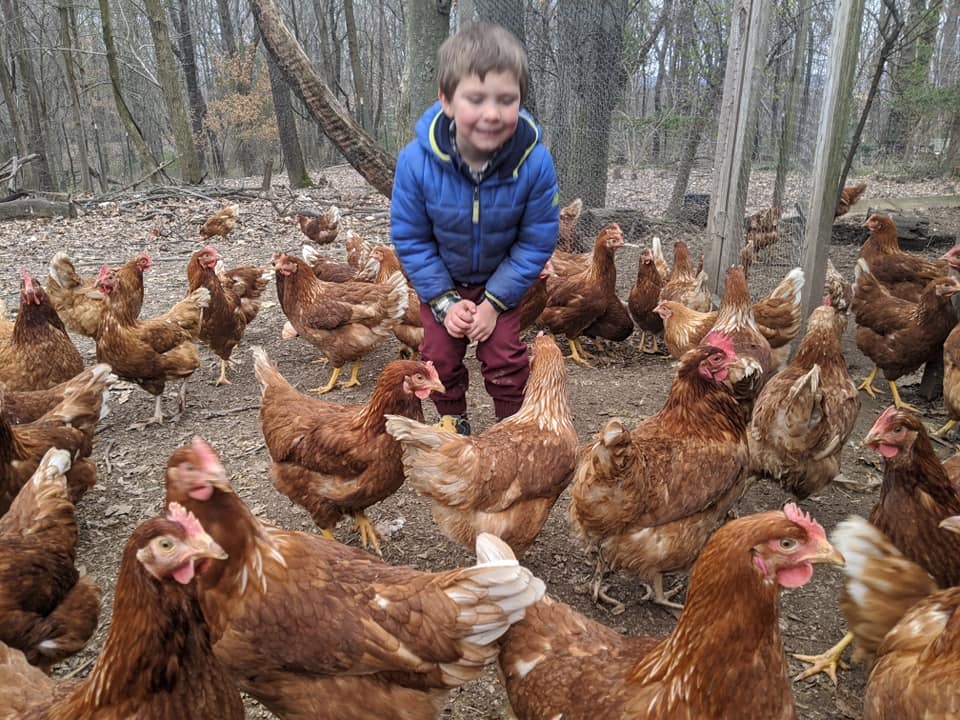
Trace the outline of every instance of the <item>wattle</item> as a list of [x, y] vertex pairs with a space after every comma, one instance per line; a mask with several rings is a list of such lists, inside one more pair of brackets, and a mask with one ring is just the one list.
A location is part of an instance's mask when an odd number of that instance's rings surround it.
[[812, 564], [806, 562], [798, 565], [782, 569], [777, 572], [777, 579], [780, 585], [787, 588], [792, 588], [801, 587], [811, 579], [813, 572]]
[[176, 581], [182, 584], [188, 584], [193, 579], [195, 572], [193, 561], [192, 560], [187, 562], [172, 572], [172, 575]]
[[895, 456], [899, 453], [899, 447], [892, 445], [881, 443], [878, 447], [878, 451], [882, 457], [889, 459]]

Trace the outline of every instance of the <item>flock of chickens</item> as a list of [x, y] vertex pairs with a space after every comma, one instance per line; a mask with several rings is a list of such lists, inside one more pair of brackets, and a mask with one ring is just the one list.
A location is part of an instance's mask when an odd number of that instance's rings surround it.
[[[524, 328], [542, 329], [531, 340], [531, 373], [520, 412], [471, 437], [426, 424], [422, 402], [444, 387], [432, 365], [415, 358], [422, 333], [416, 299], [393, 252], [344, 230], [347, 263], [335, 262], [315, 249], [340, 235], [340, 212], [334, 208], [323, 216], [296, 218], [311, 243], [300, 254], [274, 253], [270, 265], [226, 269], [212, 244], [189, 258], [183, 299], [161, 316], [140, 318], [148, 253], [83, 279], [68, 254], [53, 256], [44, 288], [23, 268], [17, 320], [0, 322], [0, 718], [243, 718], [242, 689], [280, 718], [439, 718], [446, 694], [497, 661], [516, 718], [797, 718], [779, 623], [779, 588], [804, 586], [818, 563], [845, 565], [846, 583], [840, 606], [850, 634], [808, 670], [832, 673], [847, 643], [872, 665], [865, 698], [866, 718], [958, 717], [960, 694], [954, 683], [960, 647], [960, 455], [941, 463], [923, 424], [900, 397], [895, 380], [945, 353], [944, 400], [953, 422], [960, 420], [960, 328], [950, 297], [960, 292], [960, 245], [935, 262], [901, 252], [892, 219], [872, 214], [853, 286], [829, 266], [824, 301], [802, 326], [802, 270], [793, 268], [767, 297], [751, 302], [747, 265], [729, 268], [719, 308], [682, 240], [675, 243], [671, 269], [656, 238], [642, 253], [627, 301], [617, 297], [615, 254], [625, 243], [617, 225], [603, 227], [588, 254], [558, 250], [523, 300]], [[257, 315], [270, 278], [287, 321], [280, 336], [309, 341], [333, 368], [317, 395], [359, 383], [360, 360], [395, 335], [403, 355], [380, 370], [366, 404], [340, 404], [302, 393], [287, 381], [262, 347], [253, 347], [254, 373], [261, 389], [260, 422], [274, 487], [310, 513], [320, 533], [289, 531], [260, 521], [233, 488], [216, 450], [198, 436], [171, 454], [165, 470], [166, 514], [140, 524], [126, 543], [116, 584], [112, 622], [96, 665], [84, 679], [50, 677], [52, 666], [82, 649], [98, 625], [100, 590], [74, 566], [82, 495], [97, 482], [93, 437], [117, 378], [136, 383], [156, 398], [155, 414], [137, 427], [162, 422], [164, 385], [179, 380], [178, 412], [186, 409], [186, 382], [199, 365], [199, 342], [220, 358], [218, 384], [227, 383], [232, 353]], [[877, 366], [862, 390], [882, 371], [895, 401], [876, 421], [864, 441], [886, 464], [879, 497], [869, 520], [851, 516], [831, 536], [797, 505], [737, 518], [736, 506], [751, 481], [770, 478], [802, 501], [834, 479], [861, 405], [840, 342], [852, 313], [858, 346]], [[622, 569], [647, 582], [649, 600], [680, 611], [668, 638], [626, 637], [547, 595], [548, 587], [519, 563], [566, 489], [571, 530], [595, 556], [592, 598], [623, 612], [605, 578]], [[571, 417], [564, 355], [553, 336], [565, 335], [573, 361], [591, 364], [581, 338], [593, 338], [596, 348], [628, 338], [637, 329], [643, 352], [659, 353], [659, 337], [678, 364], [664, 406], [633, 428], [614, 418], [581, 447]], [[441, 573], [391, 566], [377, 557], [385, 540], [364, 513], [406, 482], [429, 500], [439, 533], [477, 553], [477, 564]], [[239, 213], [230, 205], [200, 227], [201, 242], [229, 236]], [[350, 515], [365, 550], [337, 543], [331, 531]], [[98, 364], [86, 369], [69, 333], [93, 337]], [[691, 574], [682, 606], [663, 576], [680, 571]], [[564, 208], [560, 236], [570, 237], [580, 207]], [[746, 240], [757, 253], [761, 221]]]

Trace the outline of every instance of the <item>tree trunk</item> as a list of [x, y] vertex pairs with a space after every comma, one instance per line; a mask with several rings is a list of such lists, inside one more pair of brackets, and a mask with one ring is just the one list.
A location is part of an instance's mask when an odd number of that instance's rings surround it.
[[2, 0], [3, 12], [7, 25], [13, 29], [12, 35], [14, 58], [21, 80], [20, 84], [25, 94], [27, 110], [26, 138], [30, 152], [38, 154], [37, 171], [37, 181], [40, 189], [56, 189], [55, 179], [51, 174], [50, 160], [49, 154], [54, 144], [47, 142], [44, 118], [39, 88], [34, 70], [33, 60], [26, 45], [27, 37], [23, 22], [23, 17], [18, 0]]
[[238, 50], [236, 38], [230, 11], [229, 0], [217, 0], [217, 6], [220, 23], [220, 33], [223, 43], [223, 49], [228, 57], [234, 57]]
[[288, 85], [272, 56], [266, 52], [271, 90], [275, 111], [282, 156], [285, 164], [289, 184], [291, 188], [311, 187], [312, 183], [306, 168], [298, 136], [295, 117], [293, 113]]
[[696, 152], [708, 123], [716, 115], [718, 102], [722, 91], [722, 82], [717, 77], [702, 100], [696, 116], [690, 125], [675, 171], [676, 175], [669, 204], [666, 213], [667, 217], [676, 219], [680, 217], [683, 201], [696, 158]]
[[353, 0], [344, 0], [344, 12], [349, 56], [353, 81], [354, 94], [356, 106], [356, 115], [362, 128], [371, 133], [375, 132], [371, 121], [371, 109], [369, 100], [366, 96], [367, 79], [361, 62], [359, 42], [354, 12], [354, 5]]
[[[178, 35], [179, 58], [184, 77], [190, 109], [190, 120], [193, 136], [197, 142], [204, 137], [204, 119], [207, 113], [207, 107], [200, 88], [196, 60], [196, 54], [188, 0], [178, 0], [177, 16], [173, 16], [173, 9], [171, 9], [171, 17], [178, 17], [178, 21], [175, 23]], [[215, 133], [211, 130], [206, 130], [211, 151], [216, 153], [218, 147]], [[200, 153], [198, 158], [201, 175], [205, 172], [204, 154]]]
[[203, 178], [196, 146], [188, 117], [184, 107], [183, 97], [164, 9], [160, 0], [143, 0], [148, 18], [156, 56], [158, 77], [168, 112], [179, 162], [182, 181], [192, 185], [201, 183]]
[[561, 91], [563, 95], [558, 113], [560, 122], [553, 150], [556, 161], [561, 195], [564, 202], [569, 197], [580, 196], [587, 207], [601, 207], [605, 205], [611, 115], [622, 90], [621, 61], [623, 29], [626, 22], [627, 0], [598, 0], [592, 3], [584, 3], [573, 0], [558, 0], [560, 47]]
[[127, 136], [132, 144], [144, 170], [150, 170], [159, 164], [153, 157], [141, 131], [123, 97], [121, 86], [121, 76], [113, 34], [109, 4], [109, 0], [98, 0], [101, 18], [101, 27], [112, 90], [116, 107]]
[[[7, 109], [16, 144], [17, 152], [20, 157], [26, 157], [30, 152], [23, 124], [18, 109], [18, 105], [15, 94], [14, 82], [5, 60], [7, 56], [4, 35], [0, 31], [0, 84]], [[36, 179], [30, 165], [23, 167], [23, 187], [36, 187]]]
[[84, 193], [92, 193], [93, 189], [88, 157], [88, 146], [76, 76], [74, 71], [72, 54], [74, 33], [71, 29], [69, 9], [65, 0], [59, 0], [58, 11], [60, 22], [60, 40], [64, 64], [64, 72], [70, 97], [73, 120], [77, 132], [78, 162], [80, 167], [81, 187]]
[[274, 58], [288, 83], [308, 108], [311, 114], [320, 124], [324, 132], [341, 151], [348, 162], [376, 189], [388, 197], [392, 194], [395, 159], [387, 153], [362, 129], [336, 100], [329, 87], [323, 82], [300, 45], [284, 24], [274, 0], [251, 0], [255, 18], [267, 49]]
[[424, 111], [437, 99], [438, 92], [437, 79], [437, 50], [449, 33], [449, 4], [432, 0], [412, 0], [407, 5], [405, 46], [406, 52], [402, 98], [399, 114], [406, 122], [401, 128], [401, 137], [405, 139], [412, 137], [415, 124]]
[[[481, 21], [497, 23], [510, 30], [522, 44], [526, 45], [525, 20], [524, 16], [525, 4], [524, 0], [476, 0], [477, 15]], [[534, 89], [533, 76], [528, 84], [528, 94], [523, 106], [536, 117], [537, 104]]]

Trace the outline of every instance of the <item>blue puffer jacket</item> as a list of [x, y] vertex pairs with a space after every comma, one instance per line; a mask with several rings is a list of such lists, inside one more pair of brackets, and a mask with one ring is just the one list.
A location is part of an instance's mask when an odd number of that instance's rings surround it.
[[536, 279], [557, 244], [559, 224], [559, 203], [556, 174], [550, 153], [541, 141], [542, 132], [528, 112], [522, 110], [516, 133], [496, 154], [478, 185], [451, 146], [450, 123], [437, 101], [417, 122], [416, 137], [398, 156], [391, 206], [391, 238], [401, 263], [421, 299], [429, 301], [457, 288], [458, 284], [474, 285], [485, 284], [488, 298], [502, 310], [514, 307]]

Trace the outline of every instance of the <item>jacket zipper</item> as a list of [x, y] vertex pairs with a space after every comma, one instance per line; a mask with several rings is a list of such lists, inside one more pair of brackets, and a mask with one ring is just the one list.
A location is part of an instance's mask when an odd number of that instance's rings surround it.
[[472, 210], [472, 224], [473, 246], [472, 271], [475, 273], [479, 271], [480, 245], [479, 220], [480, 209], [479, 188], [479, 183], [474, 182], [474, 188]]

